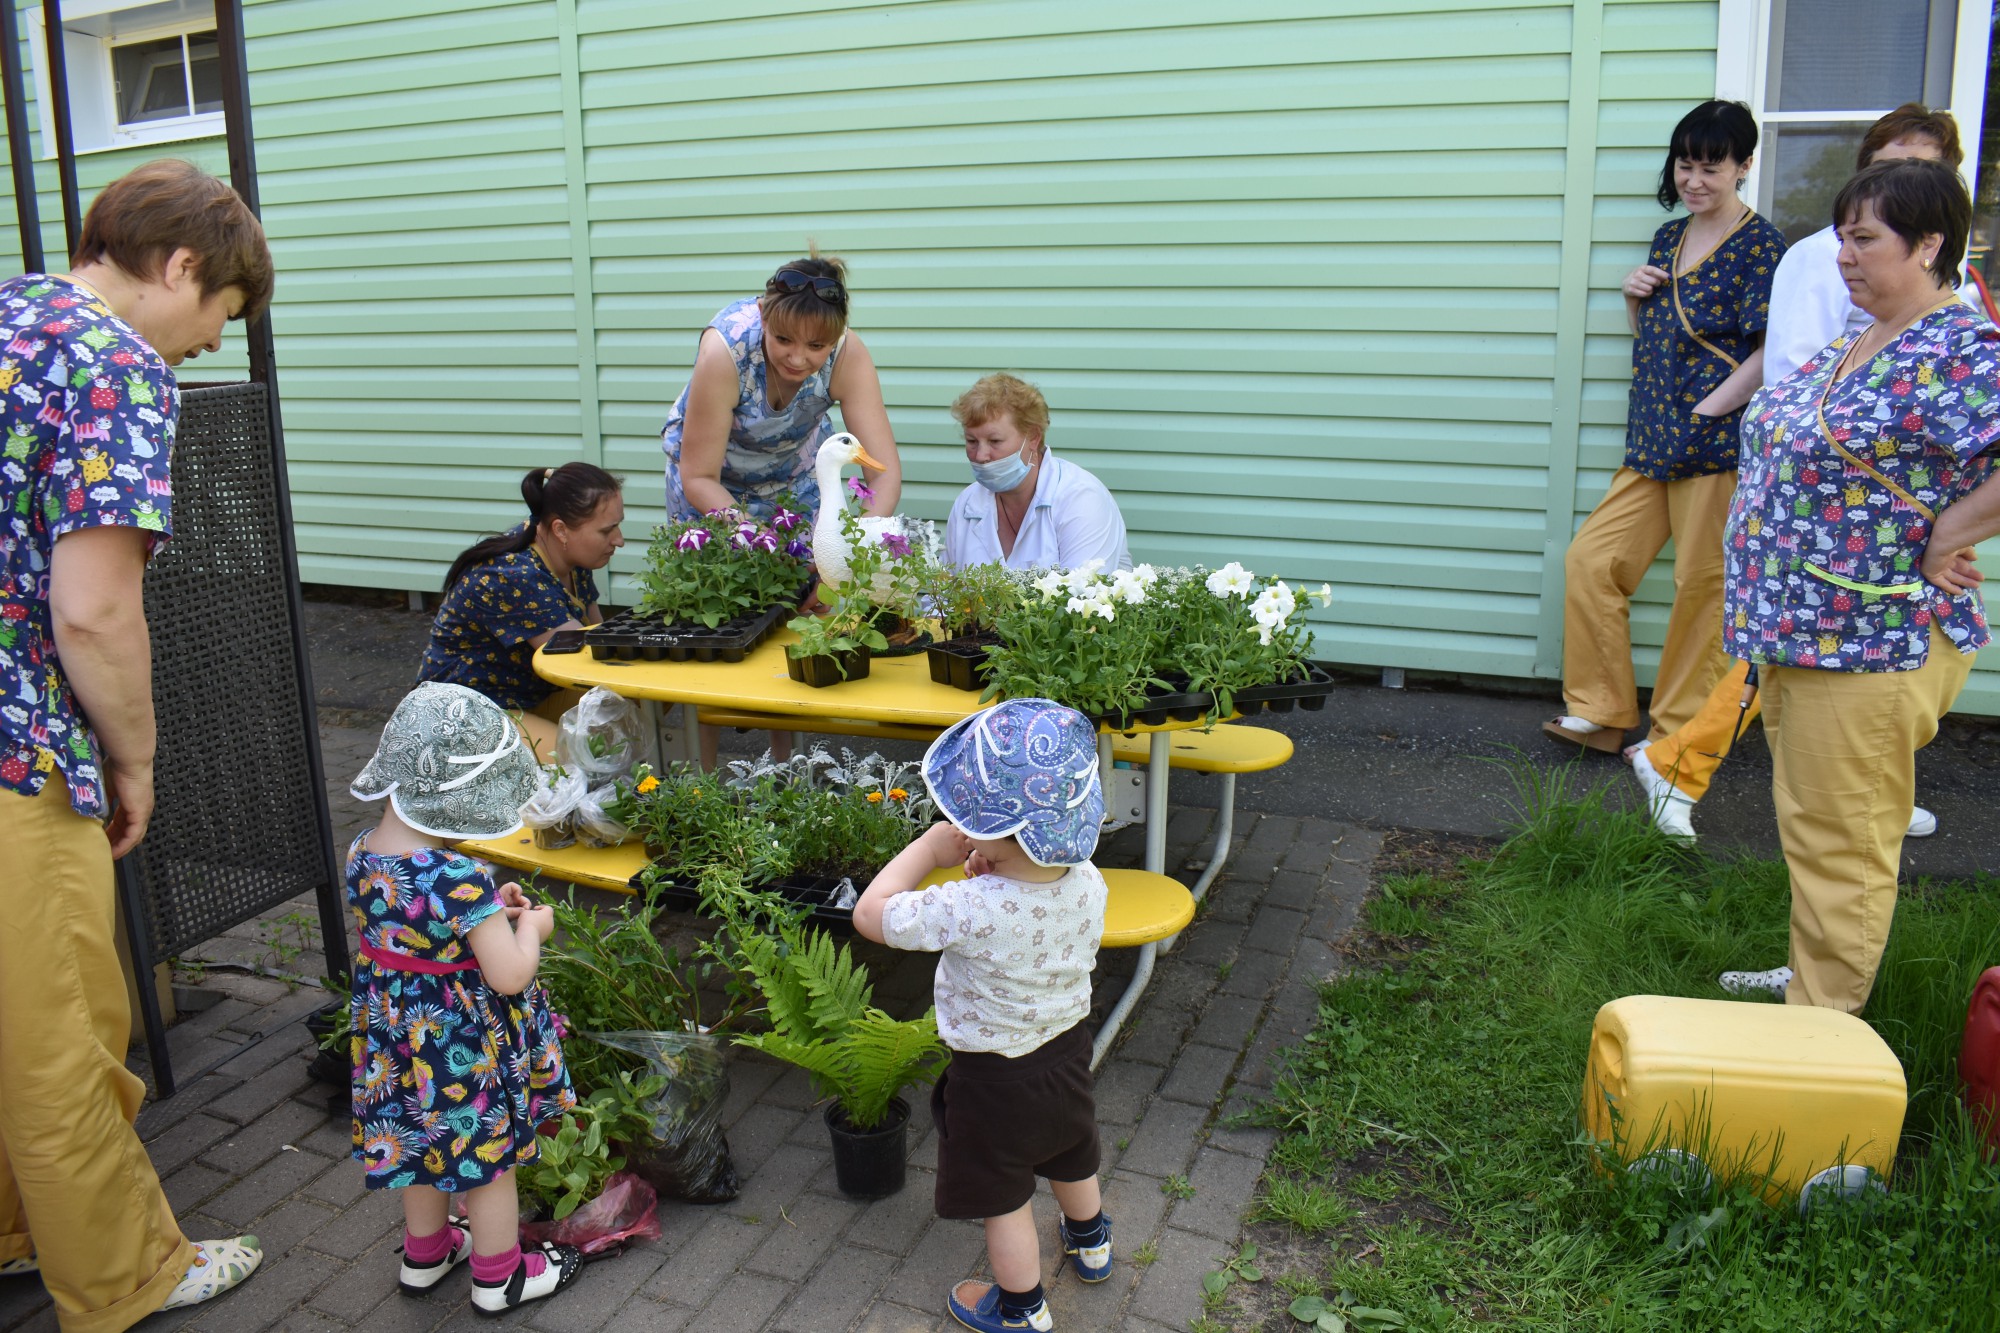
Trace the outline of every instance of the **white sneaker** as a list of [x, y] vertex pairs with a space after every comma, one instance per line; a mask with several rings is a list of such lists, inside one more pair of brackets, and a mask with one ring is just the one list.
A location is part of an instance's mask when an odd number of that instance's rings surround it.
[[246, 1234], [238, 1237], [197, 1242], [197, 1257], [161, 1308], [167, 1310], [187, 1307], [207, 1301], [239, 1285], [257, 1269], [263, 1257], [261, 1243], [255, 1235]]
[[1782, 1000], [1794, 972], [1786, 965], [1765, 971], [1728, 971], [1719, 975], [1718, 984], [1725, 992], [1735, 995], [1765, 995]]
[[1922, 807], [1914, 807], [1908, 827], [1906, 836], [1921, 838], [1930, 836], [1936, 832], [1938, 825], [1936, 815]]
[[1646, 794], [1648, 812], [1659, 831], [1676, 842], [1692, 845], [1697, 839], [1691, 824], [1691, 811], [1696, 802], [1657, 772], [1643, 748], [1632, 754], [1633, 772]]
[[573, 1281], [582, 1266], [582, 1254], [578, 1247], [545, 1242], [536, 1247], [545, 1259], [545, 1266], [540, 1276], [528, 1277], [525, 1256], [509, 1277], [496, 1284], [488, 1284], [475, 1279], [472, 1285], [471, 1302], [477, 1312], [494, 1316], [521, 1304], [553, 1295]]

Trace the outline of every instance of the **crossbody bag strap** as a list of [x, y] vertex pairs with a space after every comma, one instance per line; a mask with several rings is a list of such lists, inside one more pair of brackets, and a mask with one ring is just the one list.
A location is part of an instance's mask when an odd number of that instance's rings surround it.
[[[1871, 464], [1848, 449], [1835, 438], [1828, 425], [1824, 410], [1831, 388], [1841, 377], [1842, 365], [1860, 341], [1857, 334], [1855, 344], [1850, 346], [1833, 368], [1822, 388], [1816, 404], [1816, 418], [1823, 438], [1844, 459], [1870, 477], [1929, 521], [1935, 521], [1935, 512]], [[1933, 312], [1958, 299], [1955, 292], [1922, 314], [1895, 337], [1901, 338], [1902, 334]], [[1854, 373], [1860, 373], [1860, 367], [1856, 367]]]
[[[1693, 327], [1682, 305], [1678, 286], [1680, 277], [1679, 264], [1688, 229], [1684, 228], [1673, 253], [1670, 270], [1670, 286], [1674, 310], [1683, 329], [1692, 340], [1725, 362], [1732, 372], [1740, 367], [1740, 362], [1707, 339]], [[1754, 212], [1746, 208], [1742, 215], [1703, 257], [1703, 262], [1745, 225]]]

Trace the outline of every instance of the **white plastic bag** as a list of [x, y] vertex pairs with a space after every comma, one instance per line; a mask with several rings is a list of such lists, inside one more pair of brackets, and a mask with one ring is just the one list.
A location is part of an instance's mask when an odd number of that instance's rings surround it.
[[534, 832], [537, 848], [552, 849], [568, 846], [575, 842], [574, 816], [589, 793], [584, 774], [549, 768], [543, 770], [544, 785], [520, 808], [520, 817], [524, 825]]
[[629, 840], [632, 834], [625, 826], [606, 812], [606, 808], [616, 800], [619, 786], [615, 783], [607, 783], [590, 790], [583, 798], [574, 814], [573, 823], [577, 838], [589, 847], [606, 847], [619, 845]]
[[585, 776], [590, 787], [601, 786], [628, 775], [639, 758], [640, 724], [641, 714], [638, 705], [602, 686], [590, 689], [577, 704], [565, 712], [560, 720], [556, 757], [563, 768]]

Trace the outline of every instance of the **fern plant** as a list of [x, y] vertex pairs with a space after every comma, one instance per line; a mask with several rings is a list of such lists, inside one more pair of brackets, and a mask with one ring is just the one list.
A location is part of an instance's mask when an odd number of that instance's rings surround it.
[[850, 1128], [866, 1131], [885, 1120], [891, 1099], [906, 1085], [934, 1081], [947, 1052], [937, 1033], [934, 1008], [916, 1020], [897, 1020], [870, 1004], [873, 990], [865, 968], [853, 962], [850, 946], [836, 947], [829, 934], [794, 922], [778, 922], [774, 931], [735, 934], [741, 963], [764, 996], [772, 1032], [737, 1037], [737, 1041], [807, 1070], [819, 1094], [834, 1098]]

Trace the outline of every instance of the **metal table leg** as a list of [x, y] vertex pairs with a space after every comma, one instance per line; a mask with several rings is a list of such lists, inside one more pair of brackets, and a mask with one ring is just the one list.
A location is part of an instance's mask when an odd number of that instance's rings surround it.
[[[1165, 875], [1166, 833], [1171, 750], [1170, 733], [1162, 731], [1150, 735], [1146, 796], [1145, 870]], [[1094, 1071], [1107, 1054], [1125, 1020], [1129, 1017], [1150, 981], [1159, 947], [1155, 942], [1141, 946], [1138, 964], [1128, 984], [1094, 1038], [1091, 1067]], [[1109, 749], [1108, 736], [1100, 739], [1100, 760], [1104, 763]]]

